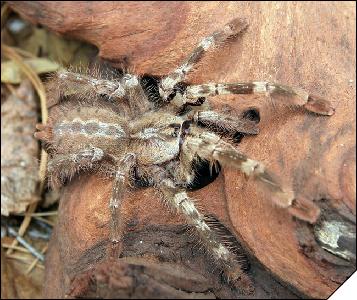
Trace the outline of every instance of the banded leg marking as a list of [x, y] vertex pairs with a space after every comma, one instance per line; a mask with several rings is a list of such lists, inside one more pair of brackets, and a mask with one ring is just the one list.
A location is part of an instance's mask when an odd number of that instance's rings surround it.
[[256, 123], [238, 116], [232, 117], [228, 114], [214, 111], [199, 111], [195, 112], [192, 118], [195, 124], [201, 123], [204, 125], [224, 133], [234, 134], [238, 132], [249, 134], [258, 134], [259, 130]]
[[68, 84], [71, 82], [73, 82], [85, 89], [89, 90], [93, 90], [95, 93], [108, 95], [110, 97], [124, 97], [130, 89], [136, 88], [141, 85], [138, 76], [131, 74], [125, 74], [120, 80], [110, 80], [97, 78], [86, 75], [80, 74], [64, 70], [66, 71], [59, 71], [57, 74], [57, 78], [61, 84]]
[[208, 251], [208, 253], [214, 257], [216, 261], [222, 269], [227, 280], [233, 284], [245, 294], [249, 294], [253, 292], [253, 286], [249, 276], [245, 274], [239, 262], [234, 254], [224, 245], [220, 241], [217, 235], [208, 225], [205, 221], [203, 216], [196, 208], [192, 199], [189, 198], [185, 190], [176, 188], [173, 182], [169, 179], [161, 179], [157, 184], [157, 186], [162, 193], [166, 202], [172, 207], [184, 215], [188, 224], [193, 225], [196, 229], [202, 241], [205, 245]]
[[[107, 95], [110, 97], [116, 97], [120, 98], [126, 95], [125, 86], [118, 81], [114, 81], [102, 79], [95, 78], [90, 76], [80, 74], [68, 71], [61, 71], [57, 73], [57, 77], [61, 85], [67, 85], [70, 92], [72, 89], [76, 92], [83, 92], [83, 90], [88, 91], [92, 91], [97, 94], [102, 94]], [[73, 89], [71, 84], [73, 82], [74, 82]]]
[[187, 103], [193, 102], [199, 98], [219, 95], [240, 94], [262, 94], [274, 96], [287, 96], [284, 98], [285, 104], [292, 105], [302, 106], [308, 110], [323, 115], [330, 115], [334, 114], [334, 109], [330, 102], [319, 97], [314, 96], [299, 88], [295, 88], [280, 84], [261, 81], [257, 81], [255, 82], [246, 82], [227, 84], [205, 84], [188, 86], [183, 97]]
[[320, 209], [311, 201], [306, 201], [306, 199], [295, 199], [295, 195], [293, 191], [283, 188], [275, 175], [268, 171], [263, 164], [255, 160], [249, 158], [244, 154], [235, 149], [232, 145], [224, 141], [217, 134], [202, 132], [196, 128], [196, 133], [194, 136], [188, 135], [182, 147], [183, 151], [189, 151], [209, 161], [217, 161], [224, 166], [232, 168], [238, 169], [248, 176], [256, 179], [264, 185], [272, 194], [272, 201], [280, 207], [285, 208], [293, 215], [303, 220], [313, 223], [316, 221], [320, 213]]
[[102, 149], [95, 147], [89, 147], [72, 154], [56, 154], [53, 158], [49, 160], [47, 167], [48, 174], [51, 180], [51, 185], [54, 187], [60, 185], [61, 181], [65, 178], [72, 177], [78, 170], [86, 168], [89, 169], [93, 168], [93, 164], [103, 159], [104, 153]]
[[183, 81], [187, 73], [191, 71], [194, 67], [202, 58], [205, 52], [219, 43], [226, 40], [230, 37], [237, 35], [247, 28], [248, 24], [244, 20], [240, 19], [235, 19], [224, 26], [222, 30], [214, 32], [213, 34], [203, 39], [202, 40], [191, 54], [184, 62], [181, 66], [174, 71], [162, 80], [160, 86], [160, 92], [161, 96], [166, 102], [168, 97], [173, 90], [174, 86], [178, 83]]
[[109, 206], [111, 214], [111, 237], [112, 247], [111, 256], [117, 259], [122, 251], [122, 240], [125, 224], [122, 212], [123, 200], [125, 194], [125, 190], [127, 178], [130, 170], [135, 163], [135, 155], [129, 152], [117, 165], [115, 171], [115, 175], [113, 183], [112, 193]]

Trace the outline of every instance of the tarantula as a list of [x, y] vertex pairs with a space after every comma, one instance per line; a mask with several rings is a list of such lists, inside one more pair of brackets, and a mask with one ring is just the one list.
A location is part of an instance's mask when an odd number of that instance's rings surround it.
[[248, 176], [253, 178], [269, 189], [274, 203], [286, 209], [295, 216], [306, 221], [313, 222], [319, 214], [319, 208], [311, 202], [294, 199], [294, 192], [281, 186], [275, 176], [266, 169], [263, 164], [246, 156], [234, 147], [229, 138], [238, 132], [245, 134], [258, 134], [257, 123], [241, 116], [233, 116], [225, 112], [210, 110], [207, 101], [209, 97], [228, 94], [264, 94], [268, 96], [284, 96], [285, 104], [302, 106], [309, 111], [323, 115], [331, 115], [335, 112], [329, 102], [299, 89], [264, 81], [191, 85], [183, 83], [185, 77], [201, 59], [206, 51], [231, 37], [239, 35], [247, 28], [247, 22], [238, 18], [229, 23], [222, 29], [203, 39], [181, 66], [150, 87], [139, 76], [132, 74], [122, 74], [116, 78], [104, 78], [103, 76], [85, 75], [69, 71], [59, 71], [51, 82], [53, 97], [81, 100], [74, 108], [60, 102], [61, 113], [46, 124], [38, 124], [35, 137], [43, 142], [50, 155], [48, 166], [48, 176], [54, 186], [63, 184], [65, 180], [84, 170], [91, 170], [113, 179], [112, 195], [110, 199], [111, 223], [111, 246], [116, 257], [121, 253], [123, 232], [125, 223], [121, 215], [121, 207], [126, 188], [139, 178], [146, 180], [147, 184], [156, 188], [160, 193], [164, 201], [185, 217], [186, 221], [196, 229], [208, 252], [214, 259], [222, 270], [227, 280], [242, 291], [251, 290], [250, 277], [243, 272], [240, 262], [224, 244], [218, 235], [195, 206], [194, 202], [185, 191], [194, 179], [193, 165], [195, 161], [204, 160], [213, 164], [217, 162], [224, 167], [236, 168]]

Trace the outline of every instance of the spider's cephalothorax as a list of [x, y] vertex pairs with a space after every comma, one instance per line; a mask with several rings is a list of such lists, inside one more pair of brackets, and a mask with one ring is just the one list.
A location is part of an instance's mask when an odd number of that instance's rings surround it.
[[182, 83], [186, 75], [202, 57], [207, 50], [216, 44], [241, 33], [247, 26], [244, 21], [237, 19], [229, 23], [221, 30], [202, 40], [197, 47], [181, 66], [149, 88], [142, 78], [132, 74], [124, 74], [116, 78], [104, 78], [100, 76], [90, 76], [67, 71], [60, 71], [52, 81], [53, 96], [64, 96], [83, 100], [76, 106], [61, 103], [62, 108], [56, 118], [50, 119], [47, 125], [38, 125], [39, 132], [34, 135], [44, 142], [50, 157], [48, 165], [48, 175], [53, 185], [58, 185], [82, 170], [91, 170], [113, 178], [113, 189], [110, 201], [111, 219], [111, 239], [117, 255], [121, 252], [124, 223], [121, 216], [121, 206], [126, 187], [137, 177], [143, 178], [160, 192], [162, 199], [184, 216], [187, 222], [196, 228], [207, 250], [221, 268], [227, 279], [242, 291], [251, 291], [251, 284], [249, 278], [244, 272], [236, 256], [227, 248], [213, 228], [206, 222], [202, 213], [197, 210], [192, 200], [185, 191], [194, 178], [193, 163], [197, 160], [206, 160], [213, 164], [217, 162], [224, 167], [237, 168], [248, 176], [252, 177], [270, 190], [274, 203], [286, 209], [298, 218], [311, 222], [315, 221], [319, 213], [318, 207], [311, 202], [299, 202], [294, 199], [294, 192], [283, 188], [272, 174], [259, 162], [249, 158], [234, 147], [226, 137], [232, 137], [238, 132], [245, 134], [258, 134], [257, 123], [243, 116], [233, 116], [223, 111], [210, 110], [206, 100], [212, 96], [227, 94], [247, 94], [262, 93], [268, 95], [283, 95], [287, 105], [304, 106], [307, 110], [323, 115], [332, 115], [334, 111], [329, 102], [311, 95], [303, 90], [265, 81], [192, 85]]

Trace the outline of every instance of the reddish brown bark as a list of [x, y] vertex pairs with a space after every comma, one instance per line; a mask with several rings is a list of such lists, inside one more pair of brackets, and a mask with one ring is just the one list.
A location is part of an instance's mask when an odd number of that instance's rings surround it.
[[[109, 3], [79, 2], [74, 9], [71, 2], [10, 2], [12, 7], [33, 22], [42, 24], [55, 31], [91, 42], [99, 47], [101, 56], [116, 63], [124, 62], [134, 67], [138, 73], [163, 75], [178, 65], [200, 39], [236, 17], [244, 17], [249, 21], [250, 27], [241, 39], [227, 44], [208, 55], [188, 81], [194, 83], [269, 80], [302, 87], [331, 101], [337, 110], [333, 117], [321, 117], [301, 111], [268, 106], [264, 97], [223, 97], [214, 100], [216, 105], [228, 104], [233, 109], [241, 110], [251, 106], [258, 107], [261, 115], [260, 132], [258, 136], [244, 138], [239, 146], [242, 151], [265, 163], [302, 197], [312, 200], [321, 207], [324, 218], [337, 219], [353, 227], [355, 212], [355, 3], [300, 3], [172, 2], [123, 2]], [[212, 184], [192, 194], [200, 203], [207, 213], [211, 213], [232, 230], [250, 253], [278, 278], [308, 296], [327, 298], [353, 270], [355, 262], [346, 262], [325, 251], [317, 244], [313, 234], [314, 227], [294, 219], [283, 210], [272, 206], [268, 195], [261, 192], [253, 181], [248, 181], [238, 172], [225, 169]], [[66, 191], [62, 199], [59, 221], [47, 265], [48, 279], [46, 289], [47, 296], [63, 296], [70, 286], [69, 278], [74, 277], [90, 266], [97, 266], [100, 275], [102, 268], [96, 263], [105, 257], [104, 249], [108, 236], [108, 201], [112, 185], [93, 176], [74, 181]], [[132, 193], [126, 201], [125, 213], [130, 217], [125, 256], [139, 255], [143, 252], [158, 255], [157, 248], [151, 242], [136, 248], [128, 240], [140, 241], [142, 231], [149, 235], [155, 227], [161, 240], [168, 240], [181, 221], [170, 214], [165, 214], [154, 193], [149, 189]], [[194, 269], [210, 278], [213, 287], [217, 284], [217, 275], [211, 274], [204, 268], [205, 262], [197, 258], [191, 260]], [[193, 280], [187, 280], [186, 290], [207, 295], [203, 281], [197, 280], [202, 283], [197, 291]], [[163, 258], [171, 260], [186, 247], [177, 248], [174, 242], [165, 249], [175, 249]], [[85, 288], [93, 282], [106, 282], [103, 277], [95, 280], [92, 274], [86, 273]], [[189, 237], [176, 236], [176, 238], [190, 249]], [[162, 294], [172, 295], [160, 280]], [[216, 288], [212, 288], [216, 296], [229, 291]], [[183, 255], [178, 264], [184, 267], [187, 256]], [[178, 279], [168, 285], [179, 289]], [[273, 292], [270, 297], [277, 297]]]

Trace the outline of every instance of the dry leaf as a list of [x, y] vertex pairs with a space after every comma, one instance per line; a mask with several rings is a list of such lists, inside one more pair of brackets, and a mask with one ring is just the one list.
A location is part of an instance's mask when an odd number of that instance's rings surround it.
[[32, 30], [32, 34], [25, 40], [18, 40], [19, 44], [18, 47], [31, 53], [36, 56], [45, 56], [54, 61], [64, 66], [87, 66], [89, 62], [90, 53], [96, 52], [96, 48], [94, 46], [75, 40], [63, 37], [48, 31], [47, 29], [34, 27]]
[[36, 160], [39, 150], [38, 144], [33, 135], [37, 121], [36, 104], [33, 89], [29, 81], [25, 80], [21, 84], [17, 91], [16, 95], [10, 95], [6, 101], [1, 105], [1, 204], [1, 215], [8, 215], [13, 212], [24, 212], [27, 206], [36, 200], [35, 190], [38, 178], [37, 173], [37, 165]]
[[[23, 74], [19, 66], [13, 61], [7, 61], [1, 63], [1, 82], [16, 84], [20, 83], [24, 79]], [[33, 58], [31, 59], [24, 59], [24, 62], [28, 65], [33, 68], [36, 73], [39, 74], [51, 72], [58, 70], [60, 66], [56, 63], [48, 59], [44, 58]]]

